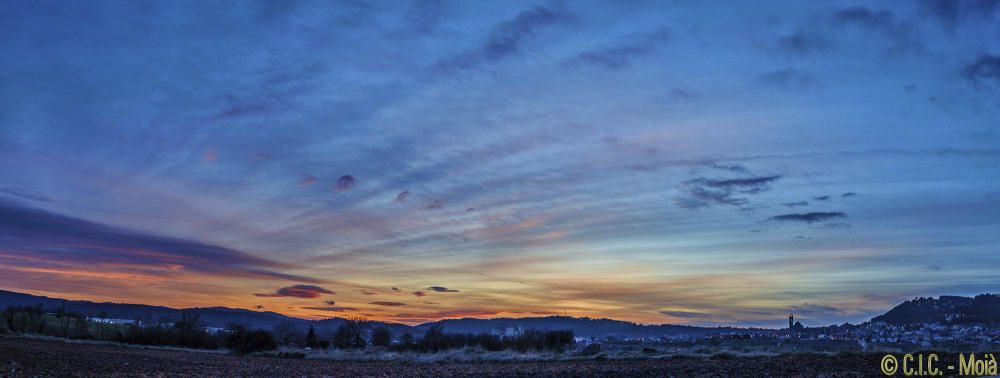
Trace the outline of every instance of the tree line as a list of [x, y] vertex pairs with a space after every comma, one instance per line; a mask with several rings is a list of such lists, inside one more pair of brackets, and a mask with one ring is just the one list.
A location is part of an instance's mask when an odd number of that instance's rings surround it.
[[473, 334], [446, 333], [442, 325], [431, 325], [419, 338], [410, 333], [403, 333], [395, 342], [391, 331], [383, 326], [377, 326], [363, 317], [348, 317], [331, 336], [321, 337], [312, 325], [305, 333], [290, 322], [280, 323], [271, 330], [253, 330], [233, 323], [219, 332], [209, 332], [195, 312], [182, 311], [179, 319], [148, 326], [113, 324], [91, 321], [84, 315], [58, 309], [53, 313], [47, 313], [39, 306], [11, 306], [0, 313], [0, 333], [36, 334], [77, 339], [91, 339], [143, 345], [172, 346], [202, 349], [214, 349], [227, 348], [235, 353], [242, 354], [274, 350], [279, 346], [355, 350], [367, 348], [405, 352], [432, 353], [450, 349], [475, 348], [487, 351], [514, 350], [520, 352], [552, 350], [561, 352], [574, 343], [574, 333], [568, 330], [553, 331], [527, 330], [515, 337], [503, 337], [487, 333]]
[[[401, 334], [398, 343], [392, 343], [393, 336], [388, 328], [381, 325], [370, 330], [371, 346], [399, 351], [434, 353], [444, 350], [467, 348], [476, 348], [489, 351], [514, 350], [520, 352], [553, 350], [561, 352], [574, 343], [574, 333], [570, 330], [527, 330], [517, 336], [507, 337], [485, 333], [474, 334], [446, 333], [442, 325], [434, 324], [427, 329], [420, 339], [416, 339], [411, 333]], [[339, 327], [334, 335], [332, 346], [341, 349], [355, 349], [364, 348], [369, 345], [363, 335], [371, 326], [371, 322], [359, 317], [352, 317], [345, 320], [344, 324]]]

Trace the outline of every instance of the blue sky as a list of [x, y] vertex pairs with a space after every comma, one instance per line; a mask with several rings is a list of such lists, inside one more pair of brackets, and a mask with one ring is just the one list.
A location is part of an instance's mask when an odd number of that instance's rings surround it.
[[658, 2], [83, 2], [7, 1], [0, 9], [0, 197], [0, 288], [67, 297], [189, 306], [256, 307], [312, 318], [353, 314], [411, 323], [458, 316], [530, 316], [553, 313], [664, 323], [780, 326], [790, 311], [811, 325], [861, 321], [911, 296], [997, 292], [1000, 237], [1000, 7], [994, 2], [700, 2], [693, 4]]

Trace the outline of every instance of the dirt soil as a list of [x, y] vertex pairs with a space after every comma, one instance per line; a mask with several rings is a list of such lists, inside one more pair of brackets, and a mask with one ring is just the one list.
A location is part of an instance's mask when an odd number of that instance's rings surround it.
[[708, 376], [851, 377], [882, 376], [879, 369], [880, 355], [847, 354], [834, 356], [795, 354], [772, 357], [737, 357], [649, 359], [643, 360], [590, 360], [523, 362], [464, 362], [422, 363], [391, 361], [342, 361], [311, 359], [292, 359], [149, 349], [103, 345], [78, 344], [55, 341], [0, 337], [0, 377], [57, 376], [114, 376], [199, 377], [208, 376], [231, 377], [303, 377], [338, 376], [361, 377], [429, 377], [452, 376], [496, 377], [521, 376], [568, 377], [606, 377], [651, 376], [696, 377]]

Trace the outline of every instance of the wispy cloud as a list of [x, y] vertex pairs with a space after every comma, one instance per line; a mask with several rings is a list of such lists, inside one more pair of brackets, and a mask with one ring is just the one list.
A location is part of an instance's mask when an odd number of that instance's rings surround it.
[[777, 49], [784, 54], [791, 56], [809, 56], [824, 52], [831, 48], [831, 43], [828, 39], [821, 35], [816, 33], [809, 33], [802, 31], [796, 31], [796, 32], [786, 35], [780, 37], [776, 44]]
[[534, 35], [542, 28], [571, 21], [573, 17], [566, 10], [561, 8], [539, 6], [523, 11], [513, 18], [497, 25], [488, 36], [485, 42], [474, 50], [468, 51], [437, 63], [436, 68], [447, 71], [473, 68], [485, 63], [492, 63], [521, 52], [523, 40]]
[[410, 194], [409, 190], [398, 193], [394, 200], [394, 202], [398, 203], [402, 203], [406, 202]]
[[620, 70], [628, 66], [634, 60], [651, 53], [660, 45], [668, 41], [671, 35], [670, 29], [666, 27], [661, 27], [651, 32], [630, 34], [617, 43], [604, 46], [578, 54], [573, 61], [591, 64], [610, 70]]
[[53, 213], [0, 200], [0, 248], [17, 251], [25, 256], [33, 256], [39, 261], [56, 264], [91, 264], [113, 266], [120, 264], [156, 267], [173, 267], [170, 271], [178, 272], [189, 271], [205, 274], [233, 277], [279, 279], [313, 283], [319, 283], [323, 280], [282, 273], [273, 270], [297, 268], [291, 264], [281, 263], [255, 256], [249, 253], [219, 246], [110, 226]]
[[381, 301], [376, 301], [374, 302], [370, 302], [369, 304], [377, 305], [382, 306], [391, 306], [389, 307], [405, 306], [406, 304], [401, 302]]
[[713, 204], [734, 205], [742, 206], [750, 202], [744, 197], [738, 195], [753, 195], [770, 189], [770, 184], [782, 177], [775, 175], [744, 178], [724, 179], [713, 179], [699, 178], [684, 182], [687, 196], [679, 198], [678, 205], [687, 208], [695, 208], [708, 206]]
[[355, 312], [360, 310], [354, 307], [334, 306], [322, 306], [320, 307], [301, 307], [302, 309], [318, 311], [329, 312]]
[[8, 188], [0, 188], [0, 192], [12, 196], [17, 197], [21, 199], [25, 199], [38, 202], [50, 203], [54, 202], [50, 197], [40, 194], [25, 190], [20, 189]]
[[302, 187], [307, 187], [316, 184], [317, 180], [318, 179], [314, 176], [310, 175], [305, 175], [305, 173], [303, 179], [299, 182], [299, 186]]

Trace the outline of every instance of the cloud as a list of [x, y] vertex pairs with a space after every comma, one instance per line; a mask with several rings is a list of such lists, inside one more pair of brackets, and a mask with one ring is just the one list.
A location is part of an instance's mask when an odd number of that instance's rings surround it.
[[440, 200], [435, 200], [426, 206], [426, 209], [430, 210], [439, 209], [443, 208], [443, 202]]
[[788, 312], [795, 314], [800, 314], [806, 316], [821, 316], [840, 315], [843, 311], [833, 306], [822, 305], [816, 304], [804, 303], [801, 305], [795, 305], [788, 308]]
[[939, 20], [946, 29], [951, 29], [964, 20], [974, 18], [989, 19], [1000, 5], [1000, 1], [992, 0], [969, 0], [965, 1], [955, 0], [925, 0], [920, 2], [923, 9]]
[[841, 195], [842, 198], [854, 197], [857, 196], [857, 193], [853, 192], [846, 192]]
[[459, 290], [449, 289], [445, 287], [437, 286], [433, 286], [428, 288], [428, 290], [431, 290], [437, 292], [459, 292]]
[[196, 241], [164, 236], [101, 224], [0, 200], [0, 247], [17, 253], [47, 267], [56, 265], [70, 267], [87, 266], [128, 267], [132, 269], [156, 269], [159, 275], [188, 271], [211, 275], [239, 278], [278, 279], [320, 284], [323, 280], [277, 272], [273, 269], [293, 269], [299, 267], [258, 257], [246, 252]]
[[842, 212], [810, 212], [808, 213], [795, 213], [779, 215], [771, 217], [770, 219], [778, 221], [786, 221], [812, 223], [824, 221], [839, 218], [844, 218], [848, 215]]
[[513, 19], [500, 24], [490, 35], [482, 50], [483, 57], [490, 61], [495, 61], [518, 52], [523, 39], [534, 34], [539, 27], [570, 21], [571, 17], [562, 11], [539, 6], [522, 12]]
[[714, 179], [699, 178], [683, 182], [688, 196], [675, 199], [676, 204], [681, 207], [690, 209], [708, 206], [712, 204], [720, 204], [738, 206], [746, 205], [750, 202], [745, 198], [735, 196], [739, 194], [753, 195], [770, 189], [770, 184], [782, 177], [776, 175], [745, 178], [729, 179]]
[[889, 52], [918, 51], [921, 47], [920, 42], [909, 25], [901, 21], [896, 20], [893, 12], [887, 10], [875, 11], [865, 7], [856, 6], [843, 9], [834, 14], [833, 21], [834, 26], [842, 27], [853, 26], [879, 33], [889, 39], [894, 44], [889, 48]]
[[573, 61], [595, 65], [610, 70], [619, 70], [628, 66], [637, 58], [650, 54], [661, 44], [669, 40], [671, 33], [668, 27], [661, 27], [653, 31], [644, 33], [637, 33], [626, 36], [622, 41], [617, 44], [583, 52], [577, 55]]
[[757, 79], [764, 84], [780, 89], [787, 90], [804, 90], [817, 87], [820, 83], [811, 75], [795, 69], [787, 68], [779, 70], [765, 72], [757, 76]]
[[412, 293], [412, 294], [418, 297], [423, 297], [427, 295], [425, 292], [421, 291], [416, 291]]
[[396, 306], [404, 306], [407, 304], [399, 302], [380, 301], [376, 301], [374, 302], [370, 302], [369, 304], [377, 305], [382, 306], [391, 306], [395, 307]]
[[839, 24], [857, 24], [873, 28], [890, 26], [893, 22], [893, 15], [891, 11], [884, 10], [877, 12], [865, 7], [856, 6], [843, 9], [835, 13], [834, 17], [834, 21]]
[[393, 291], [397, 291], [395, 292], [401, 291], [401, 289], [397, 287], [391, 287], [392, 292]]
[[497, 315], [503, 313], [503, 311], [481, 310], [452, 310], [448, 311], [441, 311], [434, 314], [438, 317], [447, 318], [457, 317], [478, 316], [492, 316]]
[[798, 207], [807, 206], [810, 204], [806, 201], [798, 201], [796, 202], [790, 202], [784, 203], [781, 205], [791, 208]]
[[734, 188], [740, 190], [747, 190], [756, 191], [770, 183], [781, 178], [781, 176], [769, 176], [735, 179], [713, 180], [705, 180], [701, 181], [702, 184], [709, 187], [728, 189]]
[[453, 318], [474, 317], [492, 317], [503, 313], [506, 311], [486, 310], [480, 310], [462, 309], [460, 310], [452, 310], [440, 311], [429, 313], [402, 313], [391, 315], [394, 318], [416, 318], [428, 320], [435, 319]]
[[5, 188], [0, 189], [0, 192], [4, 193], [8, 195], [37, 202], [51, 203], [55, 202], [50, 198], [40, 194], [31, 192], [29, 191], [5, 187]]
[[370, 290], [366, 290], [362, 289], [363, 290], [356, 290], [359, 292], [365, 295], [370, 296], [378, 295], [379, 293], [375, 291]]
[[351, 175], [343, 175], [337, 180], [336, 187], [336, 191], [347, 191], [353, 188], [356, 183], [356, 179]]
[[821, 196], [817, 196], [811, 197], [815, 200], [820, 201], [827, 201], [831, 199], [831, 196], [827, 195], [823, 195]]
[[1000, 55], [995, 55], [985, 54], [979, 56], [976, 61], [966, 66], [962, 72], [963, 76], [977, 88], [984, 89], [993, 89], [1000, 88]]
[[826, 223], [822, 225], [822, 228], [831, 229], [844, 229], [851, 228], [851, 225], [847, 223], [837, 222], [829, 222], [831, 223]]
[[442, 18], [444, 11], [444, 2], [439, 0], [422, 0], [418, 1], [414, 1], [409, 9], [404, 16], [404, 20], [418, 33], [427, 34], [436, 29]]
[[411, 192], [407, 191], [403, 191], [398, 194], [394, 200], [394, 202], [398, 203], [402, 203], [406, 202]]
[[239, 118], [270, 113], [275, 110], [273, 106], [265, 103], [238, 103], [236, 104], [231, 104], [218, 112], [211, 117], [212, 120], [219, 120]]
[[323, 307], [301, 307], [302, 309], [319, 311], [330, 312], [355, 312], [360, 310], [354, 307], [332, 306], [325, 306]]
[[521, 52], [521, 46], [525, 39], [532, 36], [541, 28], [571, 21], [574, 17], [563, 10], [539, 6], [520, 13], [512, 19], [502, 22], [495, 27], [482, 45], [475, 49], [436, 63], [435, 68], [439, 70], [448, 71], [473, 68], [485, 63], [493, 63]]
[[310, 285], [293, 285], [295, 286], [286, 287], [278, 289], [276, 293], [270, 294], [254, 294], [255, 296], [262, 297], [284, 297], [307, 298], [309, 299], [321, 297], [322, 294], [334, 294], [336, 293], [318, 286]]
[[659, 311], [661, 314], [677, 318], [683, 318], [687, 319], [696, 318], [701, 318], [706, 317], [711, 315], [706, 313], [701, 312], [687, 311]]
[[306, 175], [304, 174], [305, 177], [299, 182], [299, 186], [302, 187], [306, 187], [314, 185], [317, 181], [317, 177], [310, 175]]
[[744, 166], [739, 164], [725, 164], [712, 162], [705, 165], [711, 168], [737, 173], [746, 173], [744, 174], [750, 173], [748, 169]]
[[323, 303], [329, 305], [334, 305], [337, 303], [333, 300], [326, 300], [328, 301], [324, 301]]
[[827, 39], [819, 35], [806, 33], [800, 31], [795, 32], [795, 33], [783, 36], [778, 39], [776, 46], [778, 50], [787, 55], [794, 56], [809, 56], [829, 49], [830, 43]]

